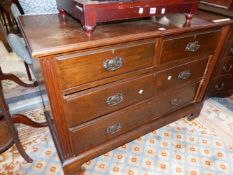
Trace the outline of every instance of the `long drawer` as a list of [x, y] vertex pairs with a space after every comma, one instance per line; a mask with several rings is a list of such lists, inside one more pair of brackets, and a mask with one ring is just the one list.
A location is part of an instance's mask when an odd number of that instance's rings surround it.
[[[76, 154], [78, 154], [93, 147], [110, 139], [114, 137], [130, 130], [138, 126], [154, 117], [152, 114], [151, 101], [146, 101], [148, 102], [142, 102], [132, 106], [128, 107], [116, 112], [112, 113], [109, 114], [103, 117], [97, 119], [93, 121], [93, 119], [89, 124], [73, 129], [71, 129], [70, 132], [76, 152]], [[155, 108], [157, 108], [156, 105]]]
[[180, 59], [188, 58], [192, 59], [195, 57], [207, 57], [211, 54], [213, 54], [216, 47], [216, 43], [217, 43], [220, 36], [220, 30], [215, 30], [213, 31], [201, 32], [197, 33], [193, 33], [185, 35], [173, 37], [167, 37], [163, 39], [162, 45], [162, 49], [161, 54], [158, 60], [157, 59], [157, 64], [161, 64]]
[[65, 100], [66, 115], [68, 120], [69, 127], [73, 127], [84, 122], [88, 121], [97, 117], [119, 109], [148, 98], [154, 95], [155, 89], [154, 82], [154, 78], [153, 74], [148, 74], [150, 75], [145, 75], [138, 78], [133, 79], [125, 81], [99, 87], [89, 90], [68, 96]]
[[156, 92], [160, 93], [161, 92], [170, 89], [168, 88], [173, 88], [177, 86], [181, 85], [188, 82], [189, 81], [194, 80], [203, 76], [206, 66], [208, 59], [201, 59], [203, 60], [199, 60], [187, 63], [173, 68], [169, 69], [156, 73], [155, 83], [156, 85]]
[[172, 95], [165, 95], [158, 98], [153, 99], [142, 102], [136, 104], [115, 112], [109, 114], [103, 117], [96, 119], [74, 128], [70, 128], [70, 134], [72, 139], [76, 154], [78, 154], [85, 151], [119, 135], [137, 127], [152, 120], [170, 112], [179, 109], [184, 106], [192, 102], [193, 102], [198, 86], [198, 84], [193, 84], [195, 85], [190, 85], [173, 93]]
[[110, 77], [137, 70], [153, 66], [153, 59], [155, 47], [155, 39], [148, 40], [138, 41], [128, 43], [105, 48], [99, 49], [78, 53], [62, 56], [56, 57], [57, 71], [59, 82], [61, 89], [65, 89], [73, 87], [82, 84]]

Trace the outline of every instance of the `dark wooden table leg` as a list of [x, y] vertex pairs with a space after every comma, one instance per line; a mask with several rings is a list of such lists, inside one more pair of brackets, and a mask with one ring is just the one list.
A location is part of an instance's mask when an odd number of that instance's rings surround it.
[[0, 116], [3, 116], [3, 118], [6, 122], [8, 126], [12, 136], [14, 142], [18, 150], [21, 155], [27, 162], [31, 163], [33, 160], [28, 156], [23, 147], [19, 139], [18, 132], [14, 124], [15, 123], [21, 123], [34, 127], [43, 127], [47, 126], [47, 123], [45, 122], [41, 123], [37, 123], [33, 121], [24, 115], [20, 114], [16, 114], [12, 116], [11, 115], [9, 111], [9, 108], [5, 100], [2, 87], [2, 80], [9, 80], [13, 81], [18, 84], [24, 87], [34, 87], [38, 85], [36, 81], [32, 84], [27, 84], [23, 82], [16, 76], [12, 74], [4, 74], [1, 69], [1, 66], [0, 68], [0, 110], [1, 108]]
[[28, 155], [25, 151], [19, 139], [18, 133], [12, 121], [11, 120], [10, 115], [9, 117], [9, 112], [6, 112], [4, 116], [5, 116], [5, 119], [8, 124], [9, 127], [11, 131], [14, 142], [18, 150], [21, 155], [28, 163], [32, 163], [33, 161]]
[[25, 61], [24, 63], [28, 77], [29, 81], [32, 81], [32, 77], [30, 71], [29, 66]]
[[14, 141], [12, 137], [11, 132], [9, 128], [9, 127], [4, 119], [0, 119], [0, 155], [3, 151], [4, 152], [11, 147], [14, 143]]
[[11, 118], [11, 115], [10, 115], [8, 106], [5, 101], [3, 94], [2, 88], [2, 84], [0, 82], [0, 105], [4, 119], [7, 123], [7, 125], [8, 125], [12, 135], [13, 139], [14, 142], [18, 150], [21, 155], [27, 162], [31, 163], [33, 160], [28, 156], [23, 147], [19, 139], [18, 133], [16, 128], [15, 127]]

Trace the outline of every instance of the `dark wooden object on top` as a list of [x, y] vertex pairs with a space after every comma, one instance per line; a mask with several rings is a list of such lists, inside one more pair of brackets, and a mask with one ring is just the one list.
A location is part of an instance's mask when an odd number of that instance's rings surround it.
[[223, 45], [230, 29], [231, 20], [221, 21], [224, 17], [199, 11], [189, 25], [184, 25], [186, 21], [185, 15], [181, 14], [170, 15], [153, 20], [149, 19], [133, 20], [101, 25], [90, 35], [86, 34], [79, 23], [72, 18], [63, 14], [52, 15], [26, 16], [20, 17], [19, 22], [20, 26], [29, 48], [37, 74], [36, 74], [41, 90], [45, 89], [49, 98], [50, 108], [45, 112], [54, 141], [63, 166], [65, 174], [77, 174], [81, 172], [83, 163], [158, 128], [183, 117], [193, 119], [199, 115], [206, 90], [218, 60]]
[[[233, 95], [233, 26], [231, 26], [230, 32], [229, 32], [220, 56], [220, 58], [218, 62], [218, 66], [216, 67], [215, 72], [213, 75], [206, 94], [206, 98], [213, 96], [220, 97], [225, 97]], [[209, 0], [207, 1], [201, 1], [199, 8], [206, 11], [217, 14], [221, 14], [225, 16], [223, 19], [228, 19], [233, 18], [233, 1], [231, 0], [226, 0], [222, 1], [216, 0]]]
[[201, 0], [200, 3], [205, 4], [209, 6], [215, 7], [217, 8], [221, 8], [225, 10], [232, 10], [233, 8], [233, 0]]
[[1, 142], [0, 147], [0, 152], [2, 152], [9, 148], [13, 143], [15, 144], [19, 152], [26, 161], [31, 162], [32, 162], [32, 160], [26, 153], [21, 144], [19, 139], [17, 130], [14, 125], [14, 123], [20, 123], [34, 127], [43, 127], [48, 126], [46, 122], [41, 123], [37, 123], [33, 121], [24, 115], [22, 114], [17, 114], [11, 115], [9, 111], [9, 108], [5, 100], [3, 92], [2, 81], [4, 80], [8, 80], [13, 81], [21, 86], [26, 87], [33, 87], [37, 86], [37, 83], [29, 84], [22, 82], [19, 78], [12, 74], [4, 74], [1, 69], [1, 66], [0, 69], [0, 114], [1, 118], [0, 125], [0, 130], [2, 131], [0, 137]]
[[205, 10], [211, 12], [218, 14], [221, 14], [227, 16], [231, 16], [232, 18], [233, 14], [233, 0], [201, 0], [199, 4], [199, 9]]
[[188, 26], [193, 16], [197, 10], [198, 0], [181, 0], [177, 1], [171, 0], [142, 0], [144, 1], [136, 0], [116, 0], [112, 1], [112, 0], [108, 1], [98, 0], [57, 0], [57, 4], [59, 9], [63, 12], [64, 10], [73, 16], [80, 21], [85, 31], [89, 32], [93, 31], [97, 23], [103, 22], [107, 22], [119, 20], [148, 17], [157, 16], [174, 13], [182, 13], [186, 14], [186, 22]]

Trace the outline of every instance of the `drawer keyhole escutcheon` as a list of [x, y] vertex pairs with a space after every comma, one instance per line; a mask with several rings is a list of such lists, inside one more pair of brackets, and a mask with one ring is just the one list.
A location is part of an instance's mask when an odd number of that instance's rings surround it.
[[224, 72], [228, 73], [231, 72], [232, 68], [233, 70], [233, 65], [229, 65], [231, 66], [223, 66], [223, 68]]
[[113, 134], [119, 131], [120, 131], [121, 127], [121, 124], [120, 123], [116, 123], [112, 125], [107, 127], [106, 132], [108, 134]]
[[123, 65], [123, 61], [121, 57], [116, 57], [112, 59], [108, 59], [104, 61], [103, 66], [106, 71], [114, 71], [122, 67]]
[[176, 106], [180, 106], [182, 101], [182, 100], [178, 98], [175, 98], [171, 100], [170, 103], [171, 105]]
[[221, 85], [217, 84], [215, 85], [215, 89], [219, 91], [222, 90], [223, 90], [223, 89], [225, 85], [224, 83], [221, 83]]
[[114, 106], [120, 104], [122, 101], [123, 103], [124, 98], [122, 93], [118, 93], [112, 96], [110, 96], [106, 99], [106, 103], [110, 106]]
[[186, 47], [186, 51], [192, 52], [196, 52], [200, 47], [199, 42], [197, 41], [192, 42], [188, 43]]
[[190, 70], [186, 70], [181, 72], [180, 72], [178, 76], [179, 79], [183, 80], [187, 80], [191, 75], [191, 74]]

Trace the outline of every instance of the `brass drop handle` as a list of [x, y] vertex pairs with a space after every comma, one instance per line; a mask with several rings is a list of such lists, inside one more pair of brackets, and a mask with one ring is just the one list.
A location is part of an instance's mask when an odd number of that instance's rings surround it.
[[120, 104], [122, 101], [123, 103], [124, 98], [122, 93], [118, 93], [112, 96], [107, 97], [106, 102], [109, 106], [114, 106]]
[[116, 123], [112, 125], [107, 127], [106, 132], [108, 134], [113, 134], [119, 131], [120, 131], [121, 127], [121, 124], [120, 123]]
[[193, 41], [195, 42], [189, 42], [186, 46], [186, 51], [192, 52], [196, 52], [200, 47], [200, 46], [198, 41]]
[[224, 83], [221, 83], [220, 87], [217, 83], [215, 86], [215, 89], [219, 91], [222, 90], [223, 90], [223, 89], [225, 85]]
[[180, 106], [182, 101], [182, 100], [178, 98], [175, 98], [171, 100], [170, 103], [171, 105], [176, 106]]
[[104, 61], [103, 66], [106, 71], [114, 71], [122, 67], [123, 65], [123, 61], [121, 57], [116, 57], [112, 59], [108, 59]]
[[178, 78], [182, 80], [186, 80], [192, 75], [190, 71], [191, 70], [186, 70], [184, 71], [183, 71], [179, 73]]
[[232, 71], [233, 67], [233, 65], [229, 65], [231, 66], [223, 66], [223, 68], [224, 72], [228, 73]]

